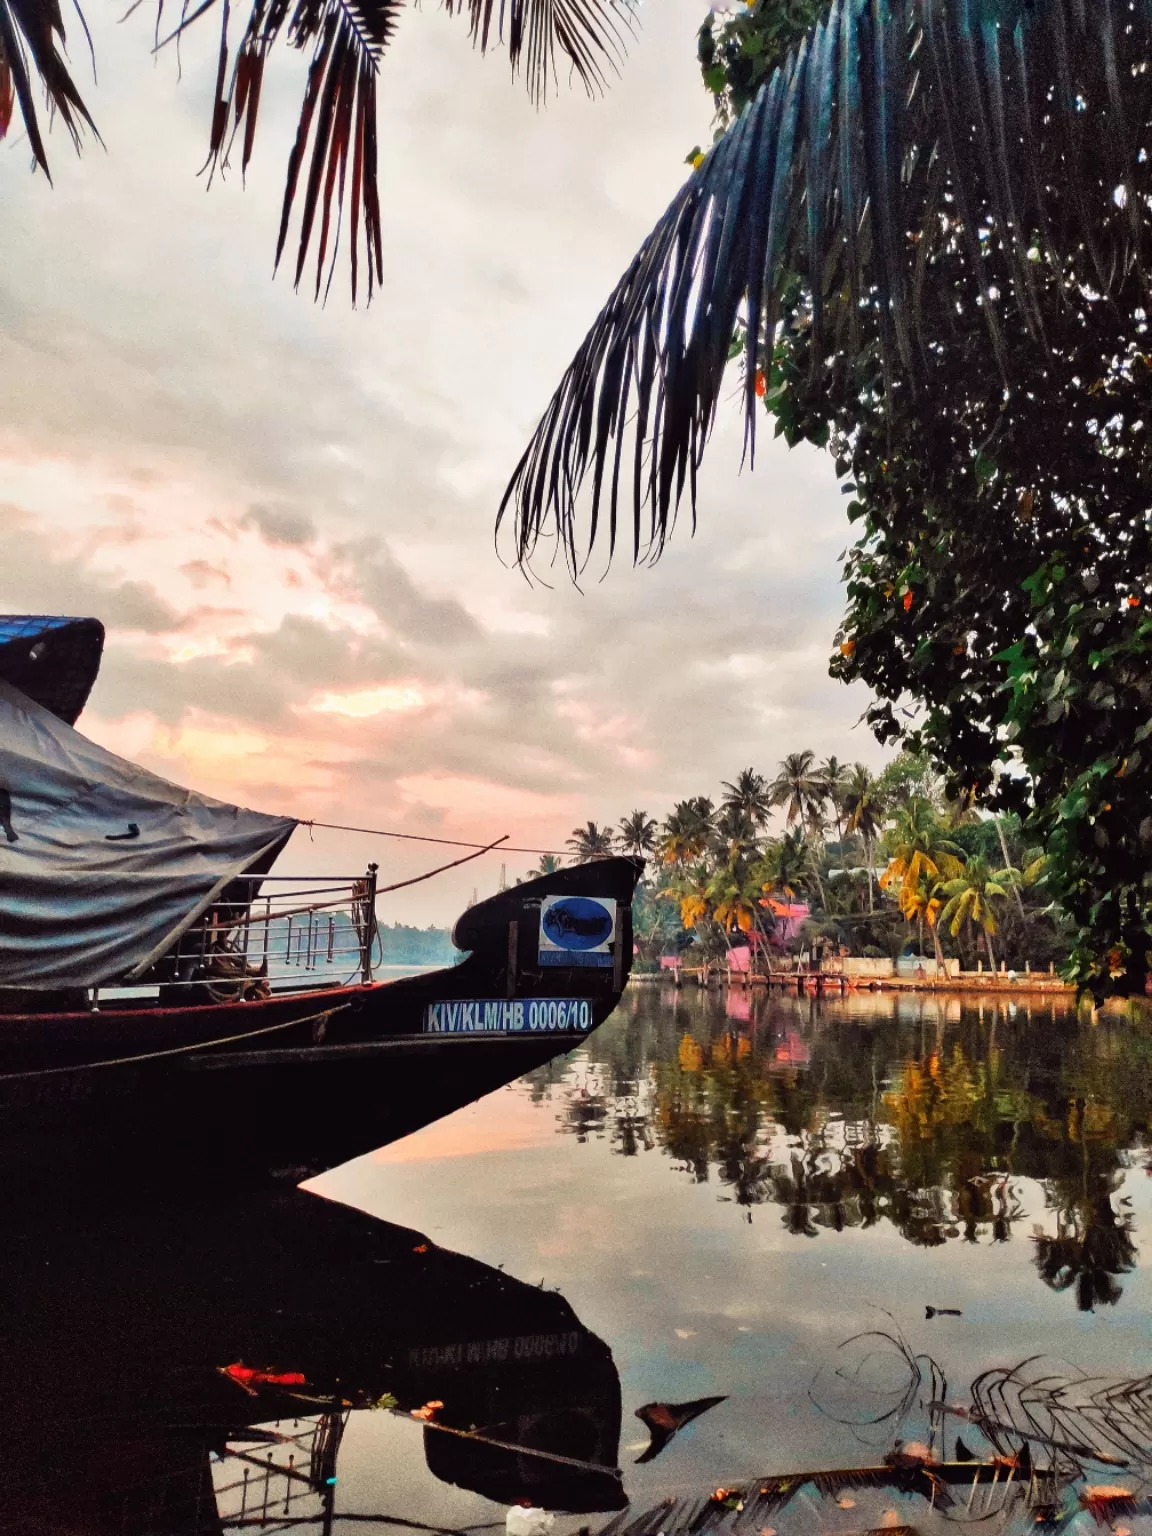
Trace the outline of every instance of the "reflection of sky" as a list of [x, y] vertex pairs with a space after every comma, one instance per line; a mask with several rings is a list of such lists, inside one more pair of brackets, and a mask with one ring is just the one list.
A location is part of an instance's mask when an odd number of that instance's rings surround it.
[[[915, 1349], [932, 1351], [947, 1371], [950, 1397], [959, 1396], [979, 1371], [1043, 1352], [1087, 1369], [1128, 1375], [1149, 1369], [1151, 1285], [1146, 1266], [1117, 1277], [1124, 1292], [1117, 1306], [1079, 1314], [1072, 1293], [1046, 1289], [1033, 1267], [1033, 1231], [1054, 1229], [1041, 1181], [1012, 1178], [1020, 1213], [1007, 1242], [995, 1243], [986, 1224], [974, 1246], [957, 1237], [933, 1248], [914, 1247], [888, 1221], [805, 1237], [788, 1232], [780, 1204], [738, 1205], [713, 1165], [708, 1182], [699, 1182], [642, 1133], [654, 1110], [652, 1082], [631, 1083], [618, 1069], [641, 1032], [651, 1048], [660, 1017], [673, 1051], [681, 1026], [704, 1038], [707, 1008], [718, 1013], [717, 1031], [735, 1027], [719, 1001], [682, 993], [671, 1030], [665, 999], [648, 992], [615, 1017], [587, 1046], [553, 1070], [551, 1085], [517, 1083], [397, 1144], [322, 1179], [324, 1193], [427, 1232], [434, 1241], [496, 1265], [523, 1280], [560, 1288], [586, 1326], [609, 1343], [620, 1371], [624, 1401], [623, 1464], [628, 1468], [648, 1437], [631, 1415], [640, 1404], [727, 1393], [729, 1400], [680, 1436], [656, 1462], [627, 1472], [628, 1492], [641, 1501], [771, 1472], [869, 1462], [877, 1453], [814, 1409], [808, 1395], [814, 1376], [849, 1334], [895, 1323]], [[757, 1025], [791, 1073], [804, 1072], [813, 1032], [790, 1004]], [[934, 1000], [901, 999], [908, 1050], [948, 1039], [959, 1009]], [[1152, 1224], [1152, 1185], [1131, 1157], [1111, 1202], [1118, 1212], [1131, 1211], [1136, 1244]], [[769, 1121], [756, 1151], [786, 1165], [796, 1141]], [[833, 1148], [850, 1134], [831, 1101], [815, 1114]], [[622, 1157], [610, 1121], [632, 1124], [635, 1155]], [[568, 1134], [580, 1102], [601, 1104], [582, 1135]], [[828, 1016], [867, 1012], [877, 1001], [825, 1005]], [[925, 1319], [925, 1306], [961, 1308], [963, 1317]]]

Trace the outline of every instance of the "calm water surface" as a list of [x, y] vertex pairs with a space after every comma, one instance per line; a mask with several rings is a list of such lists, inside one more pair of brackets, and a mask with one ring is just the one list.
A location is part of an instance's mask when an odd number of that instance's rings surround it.
[[[609, 1346], [621, 1384], [624, 1490], [638, 1504], [769, 1473], [875, 1462], [900, 1425], [862, 1426], [898, 1401], [908, 1372], [883, 1340], [856, 1387], [845, 1381], [862, 1348], [839, 1348], [853, 1334], [880, 1329], [938, 1360], [954, 1400], [980, 1372], [1041, 1353], [1085, 1370], [1131, 1375], [1149, 1371], [1152, 1207], [1148, 1130], [1152, 1099], [1152, 1037], [1123, 1021], [1085, 1028], [1062, 1008], [867, 994], [829, 1002], [634, 989], [612, 1020], [572, 1056], [405, 1140], [323, 1177], [313, 1188], [566, 1298], [583, 1326]], [[432, 1479], [408, 1423], [353, 1419], [343, 1455], [349, 1507], [388, 1507], [446, 1523], [499, 1518], [500, 1510]], [[634, 1465], [649, 1436], [633, 1412], [649, 1402], [678, 1403], [715, 1395], [727, 1399], [684, 1430], [650, 1464]], [[963, 1315], [926, 1317], [929, 1306]]]
[[[603, 1528], [614, 1510], [776, 1474], [875, 1464], [895, 1443], [928, 1439], [932, 1401], [963, 1402], [979, 1373], [1043, 1354], [1053, 1369], [1130, 1376], [1150, 1372], [1152, 1033], [1120, 1020], [1087, 1028], [1059, 1008], [867, 994], [836, 1002], [634, 989], [615, 1016], [571, 1056], [412, 1136], [313, 1181], [308, 1191], [205, 1189], [190, 1204], [113, 1190], [45, 1223], [35, 1211], [13, 1222], [0, 1263], [7, 1299], [0, 1330], [7, 1458], [0, 1530], [73, 1536], [222, 1536], [225, 1530], [503, 1529], [509, 1504], [524, 1498], [562, 1510], [556, 1533]], [[940, 1509], [883, 1486], [843, 1500], [798, 1495], [761, 1531], [832, 1536], [940, 1520]], [[650, 1436], [636, 1409], [722, 1397], [644, 1462]], [[959, 1429], [979, 1456], [990, 1454], [978, 1431], [954, 1418], [940, 1447], [950, 1456]], [[339, 1441], [341, 1415], [324, 1412], [341, 1399], [354, 1405]], [[1138, 1509], [1116, 1532], [1152, 1528]], [[440, 1430], [411, 1416], [432, 1401]]]

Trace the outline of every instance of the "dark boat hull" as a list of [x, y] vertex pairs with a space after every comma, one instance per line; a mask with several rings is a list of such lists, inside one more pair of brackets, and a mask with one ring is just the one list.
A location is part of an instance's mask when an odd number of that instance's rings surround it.
[[[454, 936], [472, 950], [458, 966], [397, 981], [306, 990], [259, 1000], [201, 1006], [163, 1007], [103, 1003], [98, 1012], [8, 1013], [0, 1017], [0, 1159], [32, 1166], [70, 1154], [108, 1158], [118, 1151], [170, 1174], [174, 1167], [319, 1171], [419, 1128], [569, 1051], [613, 1012], [629, 972], [632, 942], [628, 910], [637, 868], [628, 861], [611, 859], [524, 885], [469, 910]], [[606, 968], [540, 966], [538, 944], [540, 898], [558, 892], [611, 894], [620, 904], [616, 953]]]

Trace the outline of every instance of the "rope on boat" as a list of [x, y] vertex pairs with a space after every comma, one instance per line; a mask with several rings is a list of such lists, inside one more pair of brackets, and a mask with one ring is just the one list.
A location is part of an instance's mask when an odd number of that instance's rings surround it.
[[509, 834], [505, 834], [494, 842], [479, 848], [476, 852], [470, 853], [460, 858], [417, 876], [384, 887], [377, 886], [375, 892], [377, 897], [385, 893], [395, 891], [422, 882], [440, 873], [468, 862], [504, 844]]
[[[467, 1431], [437, 1422], [433, 1419], [420, 1421], [424, 1428], [437, 1430], [471, 1442], [476, 1442], [521, 1455], [542, 1459], [583, 1471], [620, 1478], [622, 1474], [620, 1469], [521, 1444], [499, 1440], [475, 1431]], [[396, 1417], [412, 1419], [412, 1415], [401, 1410], [392, 1410]]]
[[[386, 830], [329, 823], [317, 820], [299, 820], [298, 825], [310, 828], [333, 830], [405, 840], [418, 841], [478, 850], [477, 854], [489, 851], [504, 842], [503, 838], [494, 843], [484, 845], [473, 842]], [[572, 850], [564, 850], [518, 847], [509, 846], [502, 851], [571, 858]]]
[[[577, 1470], [619, 1478], [623, 1475], [620, 1468], [564, 1455], [560, 1453], [494, 1438], [474, 1430], [465, 1430], [438, 1422], [433, 1418], [424, 1419], [409, 1410], [397, 1406], [387, 1409], [392, 1416], [406, 1422], [417, 1422], [425, 1429], [443, 1432], [471, 1442], [478, 1443], [517, 1454], [541, 1459], [571, 1467]], [[355, 1406], [347, 1400], [334, 1400], [299, 1391], [285, 1391], [283, 1395], [304, 1404], [322, 1407], [332, 1411], [338, 1408], [352, 1410]]]
[[60, 1074], [85, 1072], [102, 1068], [127, 1065], [181, 1055], [222, 1045], [237, 1043], [300, 1025], [305, 1025], [328, 1019], [352, 1005], [340, 1004], [307, 1017], [291, 1019], [234, 1035], [141, 1054], [86, 1063], [13, 1073], [0, 1074], [0, 1083], [40, 1078]]

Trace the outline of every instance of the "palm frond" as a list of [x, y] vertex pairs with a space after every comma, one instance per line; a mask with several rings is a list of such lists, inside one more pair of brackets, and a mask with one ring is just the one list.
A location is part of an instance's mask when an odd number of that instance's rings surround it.
[[[775, 73], [675, 197], [601, 312], [560, 384], [513, 476], [499, 513], [514, 512], [516, 554], [522, 563], [550, 536], [574, 573], [581, 569], [605, 522], [609, 555], [626, 527], [635, 560], [658, 556], [686, 490], [695, 516], [696, 475], [714, 419], [733, 336], [743, 321], [746, 451], [754, 459], [758, 368], [780, 325], [810, 327], [813, 377], [850, 376], [863, 348], [880, 344], [887, 391], [915, 390], [918, 361], [931, 346], [920, 299], [937, 266], [966, 273], [965, 304], [981, 306], [1007, 379], [1012, 367], [1000, 344], [999, 304], [1018, 304], [1042, 344], [1044, 313], [1036, 296], [1038, 261], [1065, 301], [1089, 287], [1106, 295], [1134, 270], [1145, 271], [1151, 167], [1145, 145], [1152, 103], [1152, 0], [930, 0], [835, 0], [824, 19]], [[586, 531], [578, 531], [576, 504], [582, 490], [590, 498]]]
[[493, 40], [505, 41], [514, 73], [523, 64], [528, 88], [533, 100], [542, 102], [559, 77], [558, 56], [564, 60], [590, 95], [597, 94], [607, 86], [609, 73], [616, 73], [624, 53], [625, 36], [631, 25], [635, 0], [444, 0], [449, 13], [468, 11], [473, 42], [485, 52]]
[[241, 169], [245, 173], [252, 155], [265, 68], [270, 51], [283, 32], [289, 45], [312, 53], [296, 137], [289, 159], [276, 252], [277, 266], [283, 254], [298, 193], [302, 193], [294, 282], [300, 284], [311, 249], [315, 251], [315, 296], [330, 284], [345, 211], [350, 219], [349, 244], [353, 303], [358, 293], [362, 237], [369, 299], [382, 277], [381, 219], [377, 176], [376, 77], [380, 59], [394, 32], [402, 0], [295, 0], [255, 0], [229, 74], [228, 5], [223, 6], [216, 96], [210, 137], [210, 164], [224, 171], [237, 136], [242, 132]]
[[[231, 0], [221, 0], [219, 53], [209, 143], [209, 167], [224, 173], [239, 137], [241, 171], [245, 173], [252, 158], [266, 64], [278, 39], [311, 56], [295, 141], [289, 159], [276, 251], [277, 267], [286, 249], [294, 210], [300, 206], [293, 279], [298, 287], [310, 257], [315, 259], [315, 296], [328, 292], [346, 217], [349, 225], [352, 302], [357, 301], [363, 259], [369, 300], [383, 275], [375, 84], [381, 58], [393, 35], [403, 0], [253, 0], [238, 46], [231, 51]], [[445, 0], [450, 13], [468, 8], [474, 39], [483, 51], [495, 40], [506, 41], [514, 72], [523, 65], [533, 99], [543, 100], [565, 61], [589, 93], [602, 89], [620, 61], [635, 0]], [[38, 76], [51, 109], [58, 112], [77, 144], [82, 126], [95, 127], [64, 63], [60, 0], [0, 0], [0, 140], [18, 100], [36, 162], [48, 173], [47, 158], [37, 116], [33, 81]], [[176, 39], [215, 6], [218, 0], [181, 0], [179, 21], [161, 38], [165, 0], [158, 0], [157, 48]]]
[[58, 113], [78, 148], [83, 127], [96, 130], [68, 69], [64, 56], [65, 30], [58, 0], [0, 0], [0, 140], [6, 136], [17, 101], [36, 165], [51, 179], [38, 116], [33, 79], [39, 79], [50, 112]]

